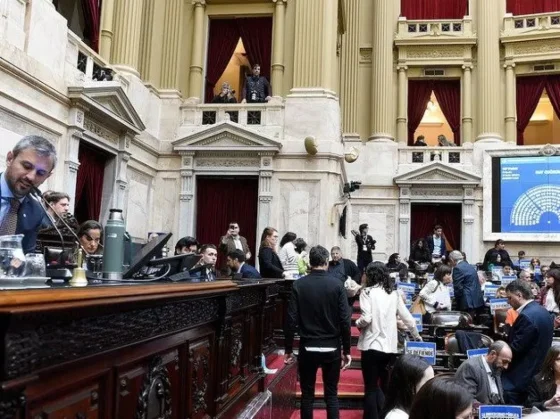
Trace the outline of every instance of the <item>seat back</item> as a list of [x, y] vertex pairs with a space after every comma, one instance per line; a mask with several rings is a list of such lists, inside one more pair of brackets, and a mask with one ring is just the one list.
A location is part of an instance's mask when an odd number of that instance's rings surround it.
[[[445, 351], [450, 354], [457, 354], [462, 353], [457, 339], [455, 333], [448, 333], [445, 338]], [[490, 337], [480, 333], [481, 343], [481, 347], [487, 348], [495, 341]]]
[[462, 312], [458, 311], [440, 311], [432, 314], [432, 322], [434, 325], [441, 326], [452, 327], [472, 325], [472, 320], [471, 316], [467, 313]]

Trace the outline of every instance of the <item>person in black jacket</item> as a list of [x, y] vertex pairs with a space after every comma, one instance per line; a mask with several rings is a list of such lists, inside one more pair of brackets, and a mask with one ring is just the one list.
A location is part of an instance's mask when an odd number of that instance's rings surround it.
[[341, 250], [338, 246], [334, 246], [331, 250], [331, 260], [328, 265], [328, 271], [331, 275], [339, 280], [343, 285], [346, 280], [349, 277], [358, 283], [361, 283], [361, 277], [362, 273], [354, 262], [348, 259], [344, 259]]
[[541, 411], [545, 411], [551, 408], [560, 406], [560, 395], [558, 392], [558, 385], [555, 383], [560, 382], [560, 347], [556, 346], [552, 346], [549, 350], [546, 356], [540, 371], [532, 380], [528, 389], [528, 397], [525, 406], [530, 408], [535, 407]]
[[341, 282], [328, 273], [328, 265], [329, 253], [323, 246], [317, 246], [310, 249], [309, 258], [312, 270], [310, 274], [294, 282], [287, 312], [287, 321], [285, 329], [285, 349], [284, 362], [289, 364], [294, 362], [293, 347], [294, 336], [297, 330], [300, 336], [298, 360], [298, 369], [302, 394], [301, 401], [301, 419], [312, 419], [316, 377], [318, 368], [322, 369], [324, 388], [324, 397], [327, 407], [327, 418], [339, 418], [339, 407], [337, 391], [341, 368], [341, 341], [344, 364], [342, 370], [349, 367], [352, 359], [350, 355], [351, 339], [351, 316], [347, 301], [346, 292]]
[[260, 273], [263, 278], [275, 278], [280, 279], [284, 277], [284, 271], [276, 250], [278, 239], [278, 234], [277, 230], [271, 227], [266, 227], [263, 232], [261, 238], [261, 243], [258, 256], [259, 261]]
[[371, 237], [373, 236], [367, 234], [368, 232], [368, 224], [361, 224], [359, 227], [359, 233], [354, 230], [351, 231], [355, 238], [357, 246], [357, 262], [358, 268], [362, 274], [366, 267], [373, 261], [372, 252], [375, 248], [376, 241]]
[[505, 245], [504, 240], [500, 239], [495, 242], [495, 246], [487, 251], [484, 258], [483, 263], [483, 267], [486, 271], [490, 271], [490, 265], [497, 266], [503, 266], [507, 263], [513, 266], [513, 263], [508, 252], [505, 249]]
[[421, 238], [416, 241], [416, 242], [413, 246], [408, 260], [410, 269], [415, 268], [414, 262], [420, 263], [431, 263], [432, 258], [430, 250], [427, 245], [425, 239]]

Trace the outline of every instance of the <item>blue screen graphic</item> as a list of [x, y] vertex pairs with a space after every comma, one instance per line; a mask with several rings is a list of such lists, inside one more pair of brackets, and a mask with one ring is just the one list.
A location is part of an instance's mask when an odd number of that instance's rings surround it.
[[501, 205], [501, 231], [509, 233], [560, 233], [560, 156], [544, 157], [500, 158]]

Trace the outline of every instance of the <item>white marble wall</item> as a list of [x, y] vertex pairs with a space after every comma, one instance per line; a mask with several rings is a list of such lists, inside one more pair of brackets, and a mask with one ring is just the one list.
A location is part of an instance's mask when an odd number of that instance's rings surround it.
[[147, 232], [153, 230], [151, 227], [150, 218], [153, 207], [153, 178], [132, 168], [128, 168], [128, 197], [126, 221], [128, 231], [133, 238], [139, 240], [143, 240], [147, 239]]
[[157, 207], [152, 216], [154, 230], [165, 232], [172, 232], [174, 235], [174, 239], [178, 240], [178, 230], [179, 204], [178, 204], [180, 181], [177, 177], [167, 177], [170, 176], [166, 174], [161, 177], [159, 176], [155, 179], [154, 202]]
[[26, 2], [22, 0], [0, 0], [0, 41], [7, 43], [21, 50], [24, 50], [25, 40], [25, 33], [24, 29], [25, 17]]
[[320, 189], [321, 185], [319, 180], [312, 180], [308, 181], [280, 179], [279, 181], [280, 187], [279, 206], [277, 206], [279, 213], [279, 223], [278, 228], [281, 236], [289, 231], [296, 233], [298, 237], [303, 237], [310, 246], [319, 244], [319, 231], [324, 220], [321, 220], [319, 211], [321, 202], [321, 193]]
[[350, 252], [347, 256], [355, 260], [357, 253], [357, 247], [350, 230], [353, 229], [357, 231], [360, 224], [368, 223], [369, 228], [369, 233], [376, 242], [376, 248], [373, 252], [374, 260], [386, 260], [390, 254], [397, 252], [398, 217], [396, 214], [396, 204], [381, 205], [372, 203], [368, 204], [361, 203], [352, 205], [352, 224], [347, 226], [347, 236], [350, 240]]

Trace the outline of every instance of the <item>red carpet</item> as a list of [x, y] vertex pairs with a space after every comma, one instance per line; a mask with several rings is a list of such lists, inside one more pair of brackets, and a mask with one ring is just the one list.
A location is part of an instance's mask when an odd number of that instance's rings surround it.
[[267, 374], [265, 377], [265, 387], [267, 387], [277, 375], [285, 365], [284, 363], [284, 359], [283, 355], [279, 355], [274, 352], [266, 357], [266, 366], [270, 369], [277, 369], [276, 374]]
[[[346, 410], [340, 409], [340, 419], [362, 419], [364, 413], [360, 410]], [[326, 410], [322, 409], [315, 409], [313, 414], [314, 419], [326, 419], [327, 417]], [[299, 410], [292, 413], [291, 419], [300, 419], [300, 414]]]
[[357, 327], [351, 327], [351, 336], [355, 337], [359, 337], [360, 333], [360, 332]]
[[352, 316], [352, 320], [357, 320], [359, 317], [360, 319], [361, 313], [357, 312], [359, 313], [353, 313]]

